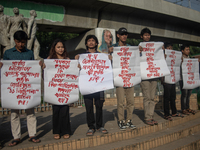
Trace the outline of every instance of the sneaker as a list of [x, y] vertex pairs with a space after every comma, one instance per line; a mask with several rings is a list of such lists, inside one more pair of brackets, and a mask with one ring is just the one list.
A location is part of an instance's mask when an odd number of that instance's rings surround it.
[[126, 127], [124, 122], [126, 121], [122, 120], [120, 121], [118, 121], [118, 125], [121, 131], [122, 130], [126, 130]]
[[136, 126], [132, 124], [131, 120], [128, 120], [125, 126], [131, 128], [132, 129], [136, 129]]

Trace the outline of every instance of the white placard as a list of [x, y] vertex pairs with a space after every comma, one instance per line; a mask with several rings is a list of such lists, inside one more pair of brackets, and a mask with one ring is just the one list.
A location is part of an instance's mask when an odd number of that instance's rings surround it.
[[40, 104], [41, 100], [41, 68], [39, 64], [39, 61], [33, 60], [28, 61], [18, 60], [2, 60], [3, 66], [1, 70], [1, 98], [2, 106], [3, 108], [18, 109], [27, 109], [32, 108]]
[[199, 86], [200, 86], [199, 73], [199, 64], [198, 59], [192, 59], [184, 58], [183, 61], [182, 65], [182, 69], [183, 85], [183, 89], [193, 89]]
[[107, 54], [99, 53], [90, 53], [86, 54], [81, 54], [79, 58], [79, 62], [81, 66], [81, 69], [79, 79], [79, 86], [81, 94], [84, 95], [90, 94], [114, 88], [113, 83], [113, 74], [111, 65], [111, 61], [108, 59], [108, 55]]
[[139, 45], [143, 48], [142, 55], [140, 58], [141, 76], [143, 81], [144, 80], [151, 79], [160, 77], [165, 76], [170, 74], [170, 73], [165, 60], [163, 50], [162, 48], [163, 44], [162, 42], [141, 42]]
[[181, 61], [182, 53], [179, 51], [171, 50], [167, 50], [166, 48], [165, 53], [166, 57], [166, 61], [168, 68], [170, 71], [170, 75], [166, 75], [165, 78], [165, 83], [172, 84], [174, 84], [180, 80], [180, 69]]
[[64, 105], [76, 102], [79, 98], [78, 79], [79, 71], [78, 64], [78, 60], [72, 60], [54, 59], [45, 59], [44, 62], [46, 66], [44, 70], [44, 101], [45, 101], [52, 104], [59, 105]]
[[124, 87], [131, 87], [140, 83], [141, 81], [140, 63], [139, 48], [138, 46], [129, 46], [125, 47], [114, 47], [113, 54], [113, 68], [114, 80], [114, 84], [115, 86]]

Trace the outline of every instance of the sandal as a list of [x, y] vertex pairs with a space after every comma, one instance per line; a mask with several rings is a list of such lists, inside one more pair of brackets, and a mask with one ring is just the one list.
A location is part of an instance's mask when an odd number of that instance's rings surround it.
[[153, 126], [154, 125], [154, 121], [153, 123], [152, 119], [148, 119], [150, 120], [146, 120], [145, 122], [148, 126], [149, 125]]
[[172, 121], [172, 118], [169, 116], [164, 116], [164, 119], [171, 121]]
[[185, 116], [179, 113], [177, 113], [175, 114], [170, 115], [173, 117], [182, 117], [183, 118]]
[[158, 125], [158, 122], [153, 119], [152, 118], [152, 123], [153, 121], [154, 125]]
[[22, 142], [21, 141], [20, 139], [15, 139], [7, 146], [12, 147], [17, 145]]
[[68, 134], [64, 134], [66, 135], [63, 135], [64, 140], [65, 139], [69, 139], [70, 135]]
[[189, 112], [188, 111], [184, 109], [183, 111], [182, 109], [182, 114], [189, 115]]
[[98, 129], [99, 132], [103, 134], [107, 134], [109, 132], [104, 128], [102, 127]]
[[41, 141], [41, 140], [34, 136], [35, 137], [30, 137], [29, 142], [38, 143], [42, 142]]
[[194, 116], [195, 112], [195, 111], [190, 109], [186, 109], [188, 112], [193, 114]]
[[93, 136], [95, 131], [94, 129], [89, 129], [86, 134], [88, 136]]
[[60, 135], [58, 134], [54, 134], [54, 139], [56, 140], [60, 139]]

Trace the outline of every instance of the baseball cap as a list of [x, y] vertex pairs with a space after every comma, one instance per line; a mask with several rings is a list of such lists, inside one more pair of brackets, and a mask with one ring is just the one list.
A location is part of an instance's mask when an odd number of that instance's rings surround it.
[[117, 33], [118, 34], [120, 35], [124, 33], [127, 34], [128, 34], [127, 29], [123, 27], [119, 29]]

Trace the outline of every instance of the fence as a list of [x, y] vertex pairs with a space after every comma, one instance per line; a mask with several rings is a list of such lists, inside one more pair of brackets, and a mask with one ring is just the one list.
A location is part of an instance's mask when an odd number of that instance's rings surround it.
[[[43, 111], [50, 110], [52, 109], [52, 105], [43, 101], [43, 98], [41, 104], [37, 107], [35, 107], [36, 111]], [[104, 92], [105, 96], [105, 98], [116, 98], [116, 88], [113, 89], [109, 90], [108, 90]], [[142, 96], [142, 92], [139, 84], [135, 86], [134, 87], [134, 96]], [[82, 95], [80, 93], [79, 98], [79, 99], [75, 104], [74, 102], [74, 107], [80, 106], [84, 106], [84, 100]], [[157, 82], [157, 88], [156, 95], [163, 95], [163, 87], [160, 82]], [[4, 114], [6, 115], [10, 113], [10, 109], [8, 109], [0, 108], [0, 114]], [[176, 86], [176, 92], [177, 94], [181, 92], [180, 91], [179, 83], [177, 83]], [[20, 110], [20, 114], [21, 113], [25, 112], [25, 110]]]

